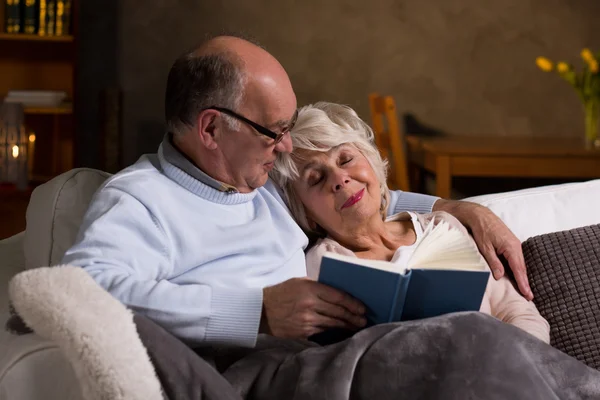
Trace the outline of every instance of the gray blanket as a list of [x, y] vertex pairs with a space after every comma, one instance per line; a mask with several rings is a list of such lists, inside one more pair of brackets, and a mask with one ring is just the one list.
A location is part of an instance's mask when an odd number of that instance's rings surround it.
[[139, 315], [135, 319], [140, 337], [148, 350], [167, 396], [171, 400], [196, 399], [285, 399], [310, 400], [375, 399], [528, 399], [600, 399], [600, 372], [591, 368], [520, 330], [481, 313], [458, 313], [424, 320], [381, 325], [361, 331], [348, 340], [328, 346], [319, 346], [311, 342], [286, 340], [260, 335], [255, 349], [226, 348], [205, 348], [192, 350], [156, 325]]

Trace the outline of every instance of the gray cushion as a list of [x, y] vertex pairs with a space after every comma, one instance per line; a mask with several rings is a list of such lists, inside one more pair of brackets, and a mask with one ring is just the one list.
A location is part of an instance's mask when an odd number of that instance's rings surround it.
[[27, 209], [26, 218], [27, 223], [24, 241], [25, 265], [27, 269], [57, 264], [74, 242], [84, 215], [95, 192], [111, 174], [105, 172], [87, 168], [79, 168], [68, 171], [37, 187], [33, 192]]
[[600, 225], [592, 225], [584, 227], [532, 237], [523, 243], [523, 250], [528, 271], [529, 280], [535, 297], [534, 302], [542, 315], [550, 324], [551, 345], [594, 368], [600, 369]]

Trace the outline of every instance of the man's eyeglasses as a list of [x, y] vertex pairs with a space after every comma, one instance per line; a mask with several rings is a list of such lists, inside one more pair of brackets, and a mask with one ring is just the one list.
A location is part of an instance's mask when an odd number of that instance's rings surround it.
[[280, 133], [276, 133], [267, 128], [252, 121], [246, 118], [227, 108], [219, 107], [214, 106], [206, 108], [216, 110], [228, 115], [241, 121], [249, 125], [253, 128], [259, 133], [264, 135], [270, 138], [274, 139], [274, 144], [279, 143], [284, 138], [285, 134], [290, 132], [290, 131], [294, 126], [297, 120], [298, 116], [298, 111], [296, 110], [288, 126]]

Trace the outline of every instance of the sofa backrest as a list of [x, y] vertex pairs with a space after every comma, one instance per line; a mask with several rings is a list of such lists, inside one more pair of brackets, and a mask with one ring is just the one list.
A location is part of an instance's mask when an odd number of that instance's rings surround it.
[[[36, 188], [32, 194], [30, 203], [27, 210], [27, 227], [24, 240], [25, 266], [31, 268], [59, 263], [67, 249], [74, 243], [84, 214], [95, 192], [111, 174], [102, 171], [84, 168], [69, 171]], [[549, 186], [474, 197], [464, 199], [487, 206], [502, 219], [522, 242], [532, 236], [600, 223], [600, 180]]]
[[503, 220], [522, 242], [533, 236], [600, 223], [600, 179], [585, 182], [554, 185], [468, 198], [463, 200], [475, 202], [488, 207]]
[[60, 262], [65, 252], [74, 242], [84, 215], [95, 192], [111, 174], [98, 170], [86, 168], [77, 168], [69, 171], [36, 188], [33, 192], [26, 213], [26, 228], [24, 240], [25, 268], [29, 269], [43, 266], [54, 265]]

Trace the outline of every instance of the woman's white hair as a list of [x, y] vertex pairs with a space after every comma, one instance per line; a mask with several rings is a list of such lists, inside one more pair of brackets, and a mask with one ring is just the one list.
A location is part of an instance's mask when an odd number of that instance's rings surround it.
[[381, 212], [384, 219], [389, 202], [389, 190], [386, 183], [387, 179], [387, 161], [382, 158], [374, 143], [374, 135], [372, 130], [357, 114], [353, 109], [347, 106], [328, 102], [320, 102], [305, 106], [299, 109], [297, 122], [290, 132], [294, 149], [292, 153], [280, 153], [270, 177], [282, 188], [286, 200], [294, 218], [297, 222], [307, 233], [323, 237], [323, 232], [311, 228], [307, 217], [306, 210], [293, 189], [292, 183], [299, 178], [298, 165], [304, 161], [302, 153], [308, 151], [326, 152], [343, 144], [350, 144], [359, 150], [369, 162], [379, 180], [382, 198]]

